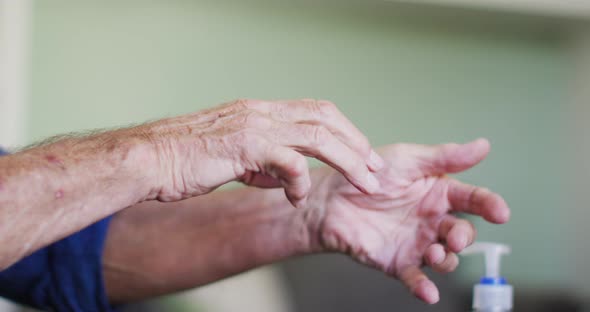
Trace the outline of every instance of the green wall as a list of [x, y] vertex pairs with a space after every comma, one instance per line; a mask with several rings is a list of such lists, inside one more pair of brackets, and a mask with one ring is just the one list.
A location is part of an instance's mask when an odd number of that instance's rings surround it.
[[[467, 11], [457, 17], [450, 13], [427, 12], [376, 2], [321, 1], [322, 5], [308, 1], [241, 1], [135, 0], [113, 1], [52, 0], [35, 2], [32, 80], [32, 105], [29, 120], [29, 139], [35, 140], [54, 134], [91, 128], [113, 127], [197, 110], [240, 97], [271, 99], [313, 97], [333, 100], [377, 145], [403, 141], [429, 143], [464, 141], [483, 136], [492, 140], [493, 152], [483, 165], [463, 176], [466, 181], [486, 185], [503, 194], [513, 209], [513, 219], [507, 226], [491, 227], [479, 222], [481, 239], [502, 241], [513, 245], [514, 253], [505, 264], [505, 274], [516, 284], [542, 287], [550, 282], [567, 285], [558, 271], [545, 268], [567, 266], [567, 258], [559, 257], [565, 238], [559, 236], [565, 225], [558, 211], [564, 207], [560, 173], [562, 128], [566, 122], [561, 114], [568, 66], [566, 51], [559, 37], [548, 32], [535, 21], [520, 22], [518, 17], [510, 18], [485, 15], [475, 18]], [[478, 275], [479, 261], [468, 260], [467, 274], [470, 280]]]

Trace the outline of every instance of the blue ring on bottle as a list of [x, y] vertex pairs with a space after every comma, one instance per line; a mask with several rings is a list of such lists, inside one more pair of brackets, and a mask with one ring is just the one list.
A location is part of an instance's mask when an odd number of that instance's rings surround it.
[[502, 277], [482, 277], [480, 280], [480, 284], [487, 285], [506, 285], [507, 283], [506, 279]]

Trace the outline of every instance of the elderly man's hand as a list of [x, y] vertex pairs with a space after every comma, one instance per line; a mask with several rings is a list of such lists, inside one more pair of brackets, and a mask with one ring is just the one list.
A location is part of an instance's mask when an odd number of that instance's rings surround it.
[[306, 208], [311, 224], [312, 249], [319, 251], [336, 251], [348, 254], [356, 260], [398, 278], [419, 298], [428, 303], [438, 302], [438, 289], [419, 268], [425, 264], [440, 272], [449, 272], [454, 270], [458, 264], [457, 253], [473, 242], [476, 233], [472, 223], [453, 216], [453, 212], [464, 212], [480, 216], [491, 223], [503, 223], [508, 221], [510, 212], [504, 200], [498, 195], [486, 189], [465, 184], [444, 175], [467, 170], [485, 158], [489, 151], [489, 142], [481, 139], [465, 145], [449, 144], [437, 146], [428, 146], [404, 144], [387, 146], [380, 151], [386, 160], [386, 167], [377, 174], [382, 188], [378, 194], [368, 195], [358, 192], [337, 173], [327, 168], [319, 171], [315, 180], [319, 181], [312, 194]]
[[305, 156], [315, 157], [340, 171], [350, 183], [364, 193], [369, 194], [378, 190], [379, 184], [373, 173], [383, 167], [383, 161], [372, 149], [367, 139], [331, 102], [311, 100], [277, 101], [239, 100], [215, 108], [189, 115], [159, 121], [139, 127], [156, 146], [158, 176], [151, 177], [160, 182], [152, 196], [162, 201], [173, 201], [207, 193], [227, 182], [237, 180], [249, 185], [261, 187], [284, 187], [287, 197], [294, 205], [299, 206], [305, 201], [311, 185], [307, 163]]

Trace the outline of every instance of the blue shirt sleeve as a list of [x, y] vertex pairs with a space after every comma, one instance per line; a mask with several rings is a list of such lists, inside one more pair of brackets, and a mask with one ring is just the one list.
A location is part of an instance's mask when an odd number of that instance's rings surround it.
[[[16, 302], [43, 310], [62, 311], [115, 311], [109, 304], [105, 291], [102, 273], [102, 255], [110, 217], [98, 222], [78, 232], [36, 252], [14, 264], [0, 273], [0, 295]], [[5, 154], [0, 148], [0, 155]]]

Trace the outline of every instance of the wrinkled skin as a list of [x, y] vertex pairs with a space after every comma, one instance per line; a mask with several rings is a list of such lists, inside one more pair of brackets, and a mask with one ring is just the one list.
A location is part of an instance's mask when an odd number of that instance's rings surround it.
[[[463, 184], [444, 175], [466, 170], [483, 160], [490, 150], [489, 143], [483, 139], [464, 145], [451, 144], [436, 146], [400, 144], [382, 148], [380, 157], [373, 151], [367, 139], [331, 102], [305, 99], [283, 101], [239, 100], [193, 114], [167, 119], [147, 125], [141, 129], [157, 148], [156, 172], [163, 173], [150, 179], [162, 183], [155, 189], [153, 198], [166, 202], [175, 201], [205, 194], [230, 181], [240, 181], [250, 186], [271, 188], [283, 187], [288, 200], [296, 207], [306, 210], [312, 239], [310, 249], [316, 251], [336, 251], [349, 254], [356, 260], [398, 278], [419, 298], [429, 303], [439, 301], [437, 288], [420, 269], [425, 264], [440, 272], [452, 272], [458, 264], [457, 254], [475, 239], [475, 229], [468, 221], [457, 218], [450, 213], [463, 212], [475, 214], [495, 223], [507, 223], [510, 212], [502, 198], [488, 190]], [[310, 173], [305, 156], [316, 158], [330, 166]]]
[[436, 303], [439, 298], [438, 289], [419, 268], [426, 264], [439, 272], [451, 272], [458, 266], [457, 253], [473, 242], [476, 234], [473, 225], [469, 222], [456, 217], [451, 213], [462, 212], [478, 215], [493, 223], [508, 222], [510, 211], [504, 200], [498, 195], [486, 189], [464, 184], [444, 174], [465, 171], [483, 160], [491, 148], [486, 140], [482, 139], [464, 145], [451, 144], [432, 146], [401, 144], [381, 148], [380, 153], [386, 162], [386, 167], [377, 173], [381, 186], [380, 192], [372, 195], [363, 194], [353, 187], [338, 173], [327, 168], [323, 172], [307, 209], [318, 209], [314, 213], [322, 217], [314, 230], [317, 248], [321, 251], [335, 251], [348, 254], [357, 261], [382, 271], [401, 280], [414, 295], [428, 303]]
[[247, 185], [261, 187], [283, 187], [287, 197], [294, 206], [301, 206], [307, 197], [311, 186], [306, 156], [317, 158], [342, 173], [348, 181], [362, 192], [369, 194], [378, 189], [378, 182], [373, 172], [383, 167], [383, 161], [372, 149], [366, 137], [329, 101], [307, 99], [271, 101], [244, 99], [238, 100], [196, 113], [162, 120], [138, 127], [140, 131], [154, 143], [158, 157], [155, 171], [162, 174], [151, 179], [161, 182], [153, 197], [161, 201], [175, 201], [205, 194], [230, 181], [241, 181]]

